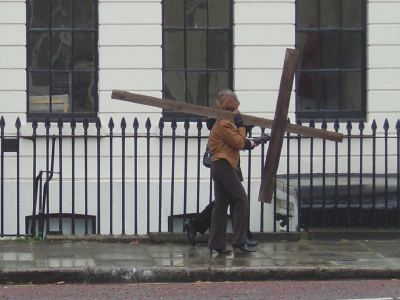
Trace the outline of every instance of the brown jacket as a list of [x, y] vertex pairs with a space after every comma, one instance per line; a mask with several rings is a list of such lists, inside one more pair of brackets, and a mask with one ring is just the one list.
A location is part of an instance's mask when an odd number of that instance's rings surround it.
[[209, 137], [208, 144], [209, 149], [213, 154], [213, 161], [220, 159], [226, 159], [231, 165], [235, 170], [238, 164], [239, 158], [239, 150], [245, 148], [250, 141], [246, 139], [246, 130], [244, 127], [238, 128], [231, 122], [226, 120], [217, 120], [213, 127]]

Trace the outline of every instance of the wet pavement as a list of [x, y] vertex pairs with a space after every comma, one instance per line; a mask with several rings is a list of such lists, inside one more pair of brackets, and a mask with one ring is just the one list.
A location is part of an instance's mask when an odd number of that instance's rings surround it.
[[0, 283], [15, 282], [54, 282], [58, 281], [79, 282], [155, 282], [176, 281], [187, 282], [199, 280], [206, 281], [285, 279], [329, 279], [352, 278], [400, 278], [400, 240], [323, 240], [301, 239], [297, 241], [263, 241], [256, 247], [257, 251], [249, 254], [234, 253], [227, 255], [210, 254], [206, 244], [194, 246], [184, 243], [179, 243], [123, 242], [65, 241], [0, 241]]

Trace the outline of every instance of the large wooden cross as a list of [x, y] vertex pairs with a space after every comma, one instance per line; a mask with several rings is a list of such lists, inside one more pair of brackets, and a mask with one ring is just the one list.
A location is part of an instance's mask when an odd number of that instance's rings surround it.
[[[248, 125], [252, 125], [271, 129], [271, 136], [261, 180], [259, 196], [259, 201], [267, 203], [271, 203], [280, 156], [282, 146], [285, 132], [300, 134], [304, 136], [319, 138], [337, 142], [341, 142], [343, 138], [343, 134], [335, 132], [288, 123], [287, 117], [294, 76], [298, 60], [298, 51], [293, 49], [287, 49], [285, 58], [276, 107], [275, 115], [273, 120], [242, 114], [243, 121]], [[117, 90], [112, 90], [112, 98], [114, 99], [137, 103], [162, 108], [172, 111], [186, 113], [211, 118], [233, 120], [235, 113], [214, 108], [206, 107], [167, 99], [163, 99]]]

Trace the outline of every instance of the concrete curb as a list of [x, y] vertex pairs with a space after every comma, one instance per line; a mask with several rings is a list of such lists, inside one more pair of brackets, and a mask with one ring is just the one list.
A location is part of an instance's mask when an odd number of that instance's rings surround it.
[[396, 229], [391, 230], [385, 229], [357, 229], [340, 228], [333, 230], [327, 230], [321, 229], [315, 230], [311, 230], [307, 232], [307, 238], [317, 240], [336, 240], [340, 239], [357, 240], [393, 240], [400, 239], [400, 230]]
[[400, 279], [400, 268], [361, 268], [313, 267], [230, 267], [226, 268], [214, 267], [205, 268], [178, 267], [128, 268], [118, 268], [90, 267], [85, 268], [62, 268], [42, 269], [8, 270], [4, 269], [0, 271], [0, 284], [53, 283], [61, 282], [66, 283], [129, 283], [182, 282], [209, 281], [239, 281], [274, 280], [322, 280], [345, 279]]
[[[147, 235], [90, 235], [86, 236], [64, 235], [50, 235], [46, 236], [45, 240], [50, 242], [55, 241], [69, 241], [67, 242], [76, 241], [103, 242], [114, 242], [129, 243], [133, 242], [146, 243], [188, 243], [188, 241], [185, 233], [150, 233]], [[304, 232], [273, 232], [271, 233], [253, 233], [253, 238], [262, 241], [297, 241], [301, 239], [307, 238], [308, 234]], [[207, 243], [209, 234], [205, 234], [201, 236], [198, 236], [198, 243]], [[232, 233], [227, 233], [227, 241], [229, 242], [232, 237]]]
[[[381, 229], [351, 230], [344, 228], [342, 229], [328, 230], [310, 230], [306, 232], [279, 232], [253, 233], [253, 238], [259, 241], [298, 241], [302, 239], [319, 240], [338, 240], [342, 239], [355, 240], [389, 240], [400, 239], [400, 230], [389, 230]], [[44, 239], [49, 242], [56, 241], [63, 241], [67, 242], [76, 241], [103, 242], [112, 242], [129, 243], [133, 242], [144, 243], [188, 243], [185, 233], [150, 233], [146, 235], [90, 235], [86, 236], [64, 235], [49, 235]], [[207, 243], [208, 239], [208, 234], [198, 236], [198, 243]], [[227, 241], [229, 242], [233, 234], [227, 234]]]

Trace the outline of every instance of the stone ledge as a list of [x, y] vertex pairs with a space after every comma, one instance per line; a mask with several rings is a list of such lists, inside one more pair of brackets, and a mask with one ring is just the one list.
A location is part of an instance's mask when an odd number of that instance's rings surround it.
[[287, 280], [322, 280], [345, 279], [400, 279], [400, 268], [377, 268], [363, 267], [357, 268], [351, 267], [347, 268], [339, 267], [223, 267], [211, 267], [207, 268], [203, 267], [196, 268], [186, 267], [164, 267], [142, 268], [120, 268], [88, 267], [86, 268], [61, 268], [21, 270], [8, 270], [4, 269], [0, 271], [0, 284], [16, 284], [31, 283], [36, 284], [64, 282], [65, 283], [107, 283], [126, 282], [137, 283], [166, 282], [225, 281]]
[[[188, 243], [186, 236], [186, 233], [150, 233], [147, 235], [89, 235], [85, 236], [63, 235], [49, 235], [44, 239], [47, 241], [77, 241], [100, 242], [113, 242], [130, 243], [134, 242], [141, 243]], [[282, 240], [291, 241], [297, 241], [304, 238], [307, 238], [307, 233], [303, 232], [273, 232], [269, 233], [253, 233], [253, 238], [262, 241], [278, 241]], [[207, 243], [209, 234], [199, 235], [198, 242], [201, 243]], [[230, 241], [233, 235], [229, 233], [227, 235], [227, 240]]]

